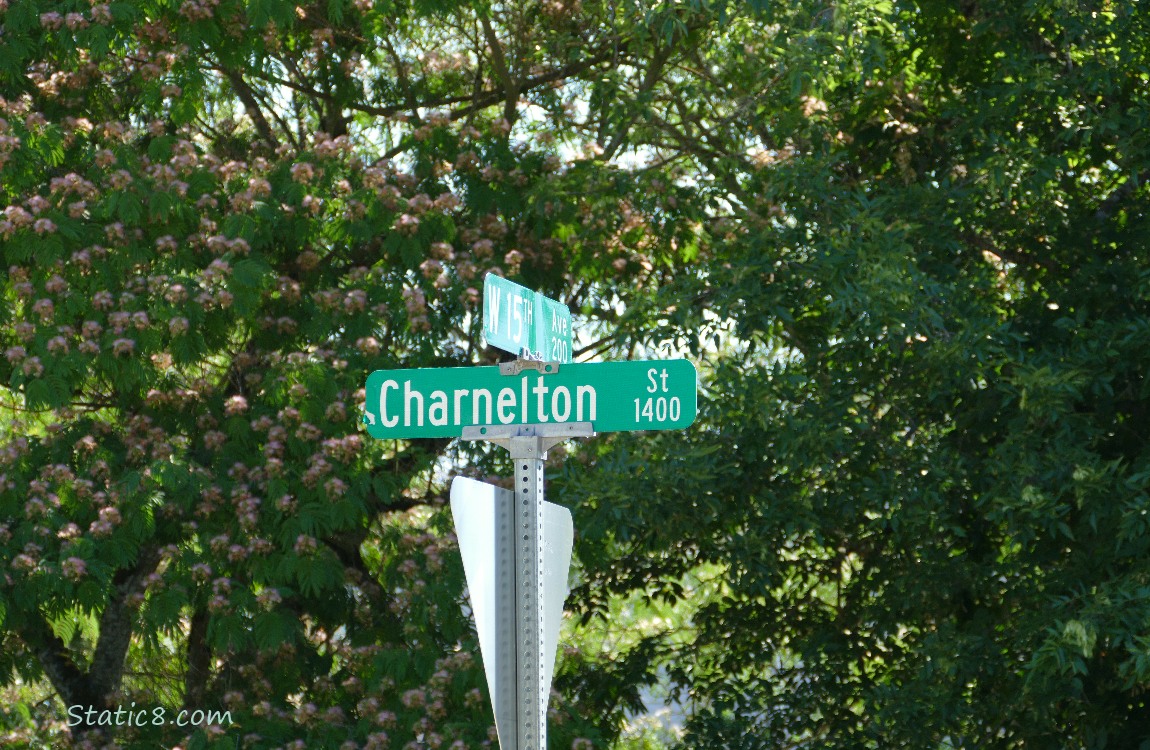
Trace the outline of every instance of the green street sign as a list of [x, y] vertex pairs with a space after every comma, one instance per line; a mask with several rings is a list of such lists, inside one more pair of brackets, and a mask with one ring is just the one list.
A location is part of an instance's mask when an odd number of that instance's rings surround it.
[[373, 371], [367, 378], [364, 421], [370, 436], [381, 439], [461, 436], [465, 426], [590, 422], [596, 432], [681, 429], [690, 425], [697, 415], [697, 373], [692, 363], [684, 359], [664, 360], [566, 364], [549, 373], [527, 370], [515, 375], [502, 375], [498, 366]]
[[571, 361], [572, 347], [571, 313], [566, 306], [518, 284], [489, 273], [484, 278], [483, 305], [484, 337], [489, 345], [528, 359], [565, 363]]

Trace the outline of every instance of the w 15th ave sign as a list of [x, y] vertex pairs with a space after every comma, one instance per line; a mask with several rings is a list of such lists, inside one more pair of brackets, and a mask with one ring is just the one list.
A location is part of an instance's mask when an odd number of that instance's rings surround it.
[[569, 309], [561, 303], [520, 285], [490, 273], [484, 278], [483, 309], [483, 333], [488, 345], [498, 348], [526, 359], [565, 363], [572, 360], [572, 317]]
[[541, 369], [558, 369], [557, 373], [527, 370], [517, 375], [502, 374], [498, 366], [374, 371], [366, 381], [365, 421], [369, 435], [376, 438], [462, 437], [465, 426], [533, 425], [590, 422], [597, 432], [680, 429], [691, 425], [697, 414], [697, 373], [691, 361], [665, 360], [540, 365]]

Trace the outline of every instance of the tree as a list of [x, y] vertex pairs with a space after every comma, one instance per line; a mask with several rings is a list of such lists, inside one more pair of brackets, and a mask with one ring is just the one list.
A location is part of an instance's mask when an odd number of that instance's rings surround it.
[[580, 592], [592, 617], [618, 592], [645, 591], [652, 600], [691, 598], [677, 581], [696, 564], [721, 569], [723, 586], [694, 617], [688, 644], [655, 635], [635, 650], [635, 659], [660, 664], [693, 710], [683, 743], [692, 747], [1141, 747], [1150, 739], [1147, 569], [1147, 278], [1146, 16], [1132, 4], [949, 2], [772, 3], [727, 28], [720, 45], [698, 52], [697, 77], [681, 101], [651, 120], [696, 157], [700, 195], [730, 215], [705, 225], [706, 262], [675, 278], [629, 319], [628, 338], [640, 343], [679, 341], [707, 363], [700, 429], [682, 436], [614, 440], [595, 459], [615, 472], [569, 472], [563, 490], [585, 532], [578, 555], [596, 569]]
[[[507, 6], [209, 0], [68, 5], [12, 0], [0, 4], [5, 50], [0, 59], [0, 253], [3, 257], [0, 380], [5, 383], [0, 462], [0, 680], [21, 699], [2, 713], [13, 746], [186, 743], [190, 746], [490, 747], [490, 712], [473, 637], [460, 609], [463, 580], [444, 512], [439, 459], [461, 454], [444, 441], [374, 442], [358, 426], [366, 374], [375, 369], [489, 362], [474, 326], [483, 272], [505, 273], [567, 300], [590, 317], [615, 313], [595, 283], [606, 276], [638, 283], [669, 263], [689, 211], [652, 216], [616, 211], [660, 173], [624, 174], [604, 162], [579, 161], [599, 126], [612, 153], [626, 146], [625, 122], [614, 133], [570, 110], [603, 80], [641, 90], [659, 80], [683, 40], [652, 33], [673, 11], [556, 3]], [[617, 714], [569, 695], [555, 703], [553, 742], [577, 746], [611, 732]], [[669, 229], [640, 254], [620, 239], [645, 220]], [[472, 472], [492, 471], [500, 459], [481, 451], [458, 462]]]

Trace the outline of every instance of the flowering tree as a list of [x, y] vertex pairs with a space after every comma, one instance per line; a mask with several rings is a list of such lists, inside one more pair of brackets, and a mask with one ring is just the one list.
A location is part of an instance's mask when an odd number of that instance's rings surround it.
[[[359, 425], [365, 376], [374, 369], [491, 362], [478, 343], [480, 276], [492, 270], [571, 301], [590, 319], [615, 316], [615, 304], [596, 282], [607, 274], [640, 287], [668, 269], [689, 229], [675, 205], [667, 164], [645, 173], [619, 174], [607, 162], [625, 151], [628, 125], [614, 106], [608, 116], [579, 114], [578, 99], [626, 62], [636, 89], [661, 81], [684, 39], [651, 35], [666, 16], [633, 9], [616, 29], [605, 21], [614, 8], [561, 3], [508, 7], [215, 0], [93, 4], [0, 0], [4, 52], [0, 56], [0, 407], [0, 677], [22, 704], [0, 709], [7, 745], [191, 742], [193, 746], [490, 747], [491, 719], [473, 637], [460, 610], [462, 575], [444, 514], [438, 466], [446, 441], [371, 441]], [[557, 696], [552, 729], [555, 746], [583, 746], [619, 722], [617, 697], [594, 703]], [[179, 710], [219, 712], [187, 726], [176, 723]], [[481, 472], [493, 460], [481, 451], [466, 464]], [[552, 21], [547, 31], [532, 21], [541, 12]], [[658, 63], [638, 65], [654, 49]]]

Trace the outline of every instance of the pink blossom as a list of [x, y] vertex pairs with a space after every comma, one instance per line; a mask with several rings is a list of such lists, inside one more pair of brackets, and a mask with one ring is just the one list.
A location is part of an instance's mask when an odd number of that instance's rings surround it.
[[226, 401], [224, 411], [226, 416], [231, 416], [243, 413], [248, 410], [248, 401], [241, 395], [234, 395]]
[[274, 606], [282, 601], [282, 597], [277, 589], [273, 588], [265, 588], [256, 596], [257, 600], [262, 606], [269, 607]]
[[33, 356], [24, 360], [22, 367], [23, 372], [27, 375], [37, 377], [43, 373], [44, 369], [39, 357]]
[[409, 214], [404, 213], [395, 221], [395, 230], [403, 234], [412, 235], [417, 231], [420, 223], [419, 219]]
[[313, 269], [318, 266], [320, 259], [318, 255], [314, 252], [309, 250], [303, 252], [298, 256], [297, 261], [302, 270], [308, 271]]
[[134, 340], [125, 338], [115, 339], [113, 343], [113, 353], [118, 356], [125, 355], [129, 355], [133, 353], [136, 345]]
[[269, 181], [263, 178], [253, 177], [248, 181], [248, 188], [252, 195], [257, 198], [270, 196], [271, 191], [271, 186]]
[[44, 290], [50, 294], [59, 294], [68, 291], [68, 282], [59, 274], [53, 274], [49, 280], [44, 283]]
[[459, 198], [450, 192], [444, 192], [435, 199], [434, 204], [437, 209], [444, 212], [450, 212], [461, 205]]
[[347, 483], [338, 478], [333, 477], [324, 484], [325, 493], [330, 500], [335, 500], [343, 496], [346, 492], [348, 488]]
[[117, 334], [122, 334], [125, 328], [128, 324], [130, 320], [130, 313], [123, 311], [117, 311], [109, 314], [108, 318], [113, 330]]
[[367, 298], [366, 292], [361, 289], [354, 289], [348, 292], [344, 300], [344, 308], [346, 312], [351, 313], [361, 312], [366, 308]]
[[305, 162], [300, 162], [293, 165], [290, 170], [291, 176], [293, 180], [302, 184], [308, 184], [313, 178], [316, 173], [312, 164]]
[[366, 743], [363, 750], [385, 750], [389, 747], [390, 739], [386, 732], [381, 731], [369, 735]]
[[25, 226], [32, 223], [33, 219], [32, 214], [22, 207], [18, 206], [7, 206], [4, 211], [5, 217], [16, 227]]
[[494, 244], [491, 239], [482, 239], [473, 243], [471, 247], [472, 254], [478, 258], [486, 258], [491, 256], [493, 252]]
[[432, 207], [433, 203], [430, 197], [424, 193], [420, 193], [407, 200], [408, 207], [414, 212], [418, 214], [424, 213]]
[[360, 351], [367, 355], [372, 356], [378, 354], [382, 347], [381, 343], [374, 337], [370, 336], [357, 339], [356, 346]]
[[42, 321], [46, 321], [52, 317], [54, 313], [54, 304], [51, 299], [43, 298], [36, 301], [32, 306], [32, 311], [41, 318]]
[[402, 293], [403, 298], [409, 314], [418, 315], [426, 310], [426, 299], [423, 291], [418, 288], [405, 288]]
[[61, 565], [61, 569], [64, 576], [70, 580], [77, 581], [85, 575], [86, 569], [86, 563], [83, 559], [75, 557], [68, 557]]

